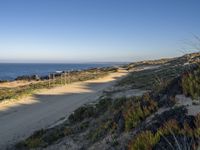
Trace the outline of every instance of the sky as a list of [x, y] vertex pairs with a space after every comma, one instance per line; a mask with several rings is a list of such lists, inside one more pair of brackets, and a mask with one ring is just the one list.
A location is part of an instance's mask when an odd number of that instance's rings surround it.
[[27, 63], [32, 62], [58, 63], [79, 62], [125, 62], [176, 56], [182, 55], [183, 51], [188, 51], [186, 43], [194, 38], [192, 36], [200, 34], [200, 19], [199, 14], [200, 0], [0, 0], [0, 62], [23, 62]]

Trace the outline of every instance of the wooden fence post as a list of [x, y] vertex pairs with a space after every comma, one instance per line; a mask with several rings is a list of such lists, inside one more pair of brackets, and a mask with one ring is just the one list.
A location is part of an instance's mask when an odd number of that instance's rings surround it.
[[61, 74], [61, 86], [62, 84], [62, 72]]
[[65, 86], [66, 84], [66, 71], [64, 71], [64, 75], [65, 79], [64, 77], [65, 81]]
[[49, 80], [48, 78], [49, 82], [49, 87], [50, 89], [50, 84], [51, 76], [49, 73]]
[[69, 70], [68, 72], [68, 85], [70, 82], [70, 78], [69, 80], [70, 75], [69, 74]]
[[53, 83], [55, 86], [55, 74], [53, 72]]

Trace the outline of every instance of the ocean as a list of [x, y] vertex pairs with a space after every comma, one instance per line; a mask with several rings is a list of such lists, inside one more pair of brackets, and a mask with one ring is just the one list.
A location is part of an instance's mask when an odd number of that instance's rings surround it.
[[0, 80], [13, 80], [17, 78], [18, 76], [29, 75], [36, 75], [43, 76], [47, 75], [51, 73], [55, 73], [57, 71], [65, 71], [80, 70], [93, 68], [100, 67], [107, 67], [117, 65], [113, 63], [108, 63], [90, 64], [35, 64], [29, 64], [11, 63], [0, 63]]

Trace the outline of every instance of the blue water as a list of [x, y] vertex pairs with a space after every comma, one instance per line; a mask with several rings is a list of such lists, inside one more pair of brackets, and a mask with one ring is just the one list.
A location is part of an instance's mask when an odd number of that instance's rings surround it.
[[111, 66], [115, 65], [110, 63], [108, 64], [13, 64], [8, 64], [0, 63], [0, 80], [14, 80], [16, 77], [24, 75], [35, 75], [44, 76], [50, 74], [48, 73], [53, 73], [57, 71], [64, 71], [77, 70], [90, 69], [88, 68], [105, 67]]

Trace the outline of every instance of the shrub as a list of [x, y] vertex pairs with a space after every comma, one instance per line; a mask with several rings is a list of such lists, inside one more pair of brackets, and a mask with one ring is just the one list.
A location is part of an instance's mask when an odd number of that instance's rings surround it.
[[73, 130], [71, 128], [67, 127], [65, 127], [63, 131], [64, 136], [67, 136], [73, 134]]
[[159, 136], [155, 136], [151, 131], [145, 131], [143, 132], [142, 132], [136, 137], [134, 141], [130, 143], [129, 148], [129, 150], [148, 150], [152, 149], [154, 145], [158, 142], [160, 137]]
[[195, 117], [195, 124], [196, 128], [195, 129], [195, 135], [196, 137], [200, 137], [200, 113], [196, 115], [198, 116]]
[[125, 109], [124, 114], [125, 122], [125, 126], [126, 130], [129, 130], [135, 127], [139, 122], [143, 120], [148, 116], [157, 110], [157, 103], [155, 101], [151, 100], [149, 94], [145, 94], [143, 97], [143, 98], [136, 98], [136, 100], [134, 101], [129, 101], [126, 105], [124, 109]]
[[130, 129], [134, 128], [142, 118], [144, 118], [145, 115], [141, 108], [139, 104], [133, 104], [135, 105], [129, 108], [128, 109], [125, 113], [124, 115], [125, 117], [125, 128], [129, 130]]
[[195, 141], [195, 136], [197, 135], [196, 139], [197, 138], [199, 137], [198, 133], [199, 129], [199, 119], [199, 115], [198, 115], [195, 120], [196, 124], [196, 128], [194, 129], [190, 127], [188, 123], [184, 123], [183, 127], [180, 127], [178, 121], [177, 121], [173, 119], [168, 121], [164, 123], [162, 127], [158, 128], [156, 132], [155, 133], [149, 130], [141, 132], [130, 142], [129, 146], [129, 150], [150, 150], [155, 149], [153, 150], [166, 149], [176, 149], [180, 150], [185, 149], [185, 150], [189, 149], [193, 150], [196, 149], [197, 144]]
[[194, 99], [198, 99], [200, 96], [200, 67], [198, 67], [198, 69], [188, 72], [184, 74], [183, 73], [182, 80], [182, 88], [183, 92], [186, 96], [190, 96]]
[[86, 118], [88, 118], [94, 116], [96, 112], [94, 106], [86, 105], [88, 106], [83, 106], [75, 110], [74, 113], [69, 116], [69, 118], [68, 118], [71, 123], [79, 122], [85, 119]]
[[154, 80], [153, 88], [154, 92], [158, 92], [157, 93], [163, 90], [167, 87], [169, 81], [163, 79], [163, 78], [156, 76]]
[[116, 129], [116, 127], [115, 123], [110, 120], [107, 120], [106, 122], [99, 125], [100, 126], [90, 131], [88, 135], [88, 139], [92, 142], [95, 142], [99, 140], [107, 134], [111, 132]]
[[66, 126], [66, 128], [62, 127], [63, 128], [54, 128], [48, 131], [46, 134], [42, 135], [42, 137], [43, 141], [49, 145], [54, 143], [56, 141], [64, 137], [65, 136], [66, 136], [72, 133], [72, 129], [71, 128], [67, 128]]
[[64, 127], [59, 127], [45, 130], [41, 130], [36, 132], [31, 136], [25, 140], [17, 144], [16, 145], [16, 149], [29, 149], [41, 147], [46, 147], [52, 144], [62, 138], [66, 136], [68, 136], [74, 133], [76, 131], [74, 131], [75, 129], [70, 127], [66, 127], [62, 126]]
[[33, 135], [24, 141], [20, 142], [21, 143], [16, 144], [16, 148], [19, 149], [25, 149], [25, 148], [27, 149], [36, 148], [40, 146], [44, 146], [46, 145], [42, 137], [45, 133], [45, 132], [44, 130], [40, 130], [40, 131], [35, 132]]
[[112, 99], [108, 98], [104, 98], [100, 99], [100, 100], [96, 105], [97, 112], [100, 113], [105, 112], [107, 109], [108, 111], [108, 109], [112, 104]]
[[28, 139], [25, 143], [26, 146], [30, 148], [36, 148], [40, 146], [45, 145], [43, 140], [40, 138], [35, 138], [31, 139]]
[[125, 97], [121, 98], [119, 98], [114, 100], [112, 104], [112, 108], [115, 110], [119, 110], [122, 106], [123, 108], [123, 106], [127, 100], [127, 98]]

